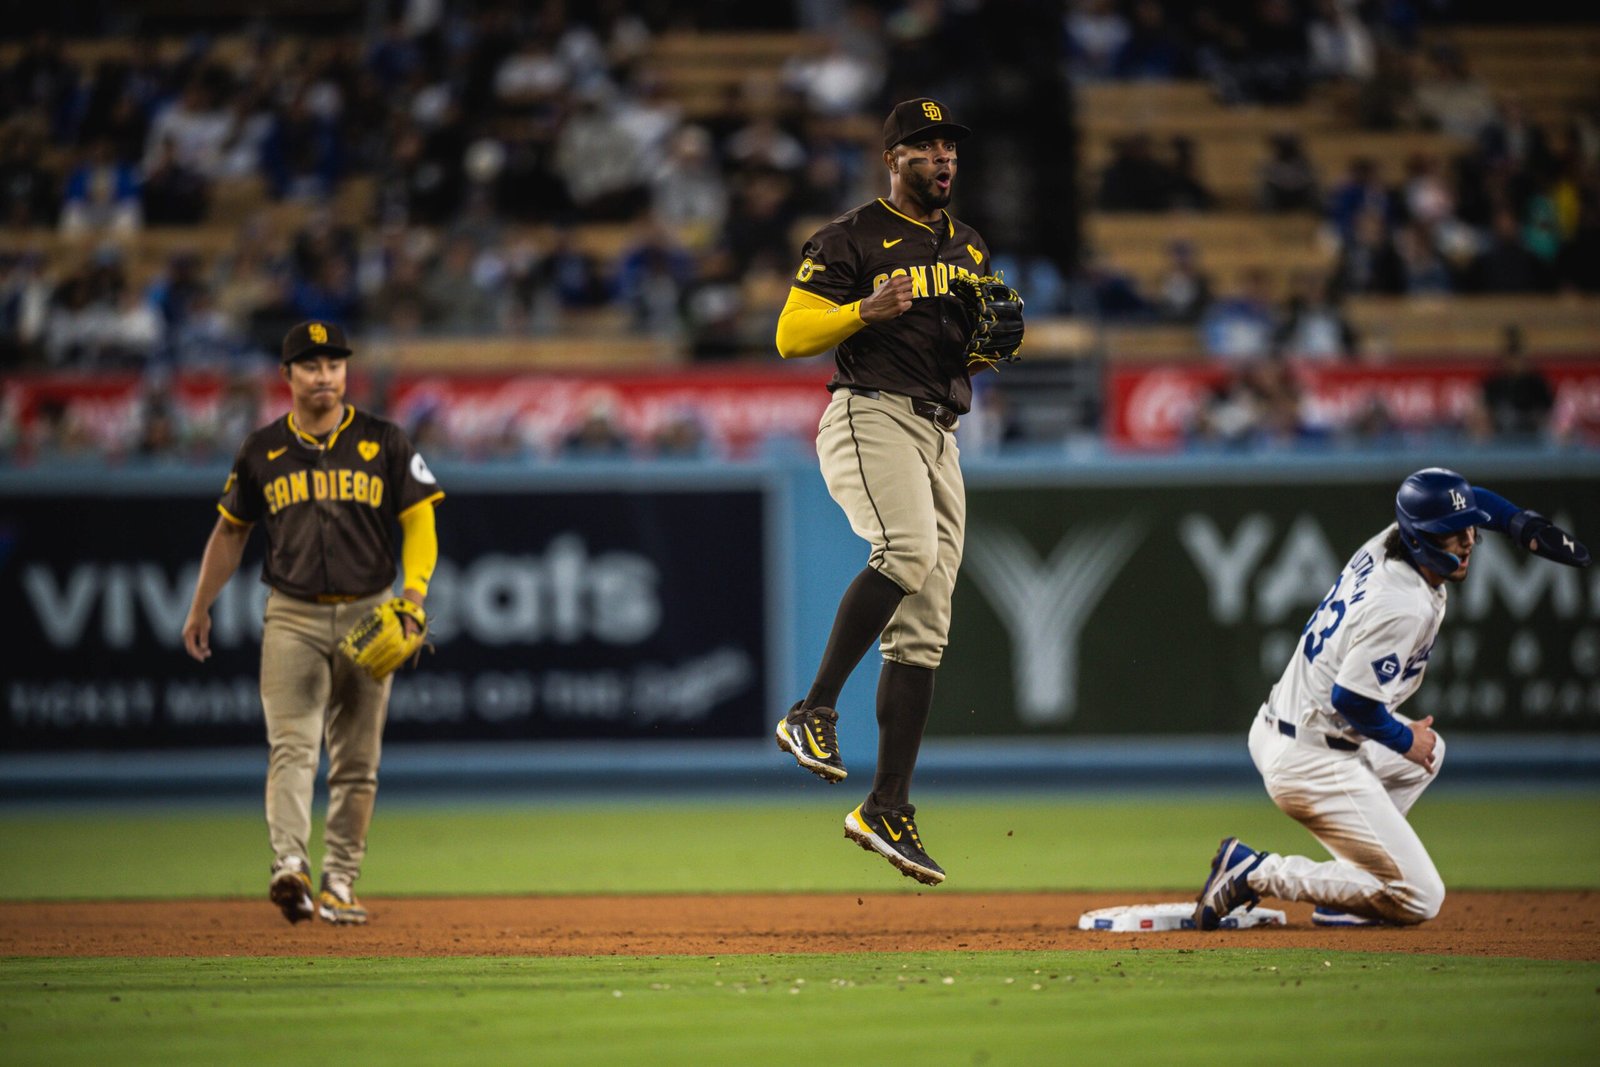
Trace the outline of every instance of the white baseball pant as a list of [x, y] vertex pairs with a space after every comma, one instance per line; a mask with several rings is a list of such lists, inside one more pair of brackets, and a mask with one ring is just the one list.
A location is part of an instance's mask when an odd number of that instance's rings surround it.
[[1355, 752], [1329, 749], [1308, 736], [1286, 736], [1259, 714], [1249, 734], [1249, 751], [1270, 796], [1281, 810], [1304, 825], [1335, 858], [1323, 863], [1301, 856], [1270, 854], [1249, 876], [1249, 885], [1261, 894], [1285, 900], [1310, 902], [1349, 913], [1404, 924], [1416, 924], [1436, 917], [1442, 905], [1446, 890], [1434, 864], [1406, 815], [1442, 765], [1445, 745], [1441, 737], [1435, 747], [1432, 773], [1377, 742], [1366, 742]]

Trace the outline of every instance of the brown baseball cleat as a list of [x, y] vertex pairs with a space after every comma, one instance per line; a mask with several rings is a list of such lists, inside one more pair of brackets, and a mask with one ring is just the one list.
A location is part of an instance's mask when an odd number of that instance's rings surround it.
[[306, 861], [298, 857], [285, 857], [274, 864], [269, 889], [269, 899], [279, 908], [290, 924], [313, 918], [312, 886]]
[[318, 899], [317, 914], [325, 921], [338, 925], [358, 925], [367, 923], [369, 913], [354, 895], [350, 878], [341, 875], [324, 873]]
[[880, 854], [904, 875], [928, 885], [938, 885], [946, 879], [946, 871], [925, 851], [914, 819], [916, 808], [910, 804], [869, 815], [864, 813], [864, 803], [847, 815], [844, 821], [844, 835], [866, 850]]
[[778, 747], [794, 756], [799, 766], [810, 771], [830, 784], [843, 780], [847, 775], [838, 746], [836, 728], [838, 716], [833, 708], [806, 708], [798, 701], [775, 727]]

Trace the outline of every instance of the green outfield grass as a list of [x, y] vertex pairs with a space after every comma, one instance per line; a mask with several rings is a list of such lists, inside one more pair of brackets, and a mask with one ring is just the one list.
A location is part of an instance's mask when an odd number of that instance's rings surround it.
[[[808, 789], [789, 800], [742, 801], [473, 804], [379, 803], [361, 891], [374, 897], [420, 894], [916, 890], [844, 841], [840, 824], [856, 795]], [[920, 795], [919, 822], [929, 849], [950, 872], [947, 890], [1188, 889], [1202, 881], [1218, 839], [1234, 833], [1260, 848], [1324, 855], [1311, 837], [1261, 796], [1192, 794], [1149, 800], [1117, 796], [973, 795]], [[81, 809], [0, 811], [0, 838], [8, 858], [0, 899], [260, 896], [271, 859], [261, 815], [251, 806], [216, 810], [161, 807], [128, 812]], [[1424, 798], [1413, 819], [1449, 886], [1456, 888], [1600, 888], [1600, 792], [1555, 791], [1528, 795], [1472, 793]]]
[[1592, 1062], [1600, 965], [1296, 951], [1219, 950], [1203, 952], [916, 954], [889, 956], [818, 956], [389, 960], [9, 960], [0, 974], [0, 1015], [9, 1064], [137, 1064], [299, 1062], [357, 1067], [370, 1064], [711, 1065], [1005, 1065], [1178, 1063], [1198, 1065], [1409, 1063], [1487, 1064]]
[[[779, 956], [381, 959], [6, 959], [0, 965], [0, 1061], [9, 1064], [209, 1065], [223, 1063], [639, 1065], [992, 1065], [1117, 1064], [1590, 1063], [1600, 1034], [1600, 964], [1230, 948], [1216, 950]], [[918, 890], [842, 839], [839, 823], [855, 795], [809, 787], [787, 800], [380, 804], [361, 892], [370, 898], [416, 894]], [[952, 872], [944, 891], [1023, 889], [1197, 889], [1219, 836], [1236, 832], [1261, 847], [1317, 851], [1309, 836], [1257, 794], [1174, 794], [1157, 797], [944, 794], [922, 790], [919, 817], [931, 850]], [[9, 899], [262, 897], [269, 858], [257, 809], [162, 806], [115, 812], [85, 808], [0, 810], [0, 839], [9, 861], [0, 894]], [[1526, 796], [1472, 792], [1427, 797], [1413, 818], [1452, 888], [1600, 887], [1600, 791], [1555, 790]]]

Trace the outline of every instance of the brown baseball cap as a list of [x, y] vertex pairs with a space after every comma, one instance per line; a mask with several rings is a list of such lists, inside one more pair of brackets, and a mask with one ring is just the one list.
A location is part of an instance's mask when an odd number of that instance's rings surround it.
[[936, 134], [949, 140], [958, 141], [970, 135], [970, 129], [951, 120], [949, 110], [931, 98], [921, 97], [895, 104], [884, 124], [884, 148], [888, 150], [919, 135]]
[[282, 347], [282, 363], [288, 363], [322, 354], [349, 357], [352, 352], [342, 328], [335, 323], [315, 320], [297, 324], [286, 334]]

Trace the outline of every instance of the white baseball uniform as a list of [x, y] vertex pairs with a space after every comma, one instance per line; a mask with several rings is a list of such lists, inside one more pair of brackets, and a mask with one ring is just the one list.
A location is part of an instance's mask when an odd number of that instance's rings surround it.
[[1436, 773], [1445, 753], [1442, 739], [1435, 745], [1433, 773], [1356, 731], [1333, 709], [1332, 692], [1335, 685], [1395, 709], [1418, 689], [1446, 609], [1446, 586], [1431, 587], [1406, 557], [1389, 558], [1383, 547], [1393, 525], [1357, 550], [1308, 622], [1294, 654], [1251, 728], [1248, 749], [1275, 804], [1310, 830], [1335, 858], [1328, 862], [1271, 852], [1247, 878], [1252, 889], [1274, 898], [1311, 902], [1348, 913], [1400, 923], [1418, 923], [1437, 916], [1445, 893], [1439, 874], [1406, 815]]

